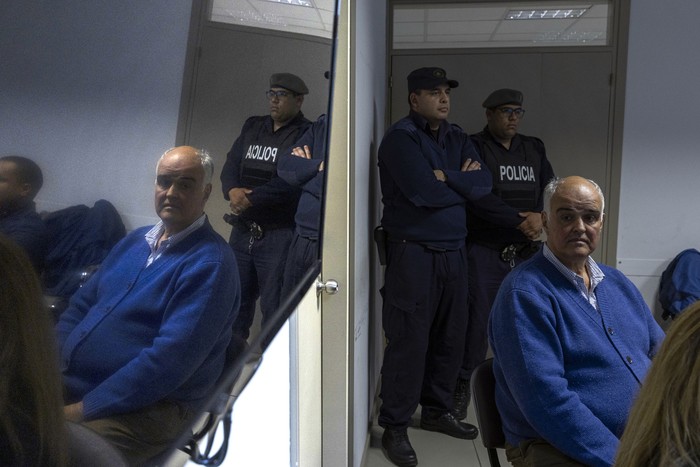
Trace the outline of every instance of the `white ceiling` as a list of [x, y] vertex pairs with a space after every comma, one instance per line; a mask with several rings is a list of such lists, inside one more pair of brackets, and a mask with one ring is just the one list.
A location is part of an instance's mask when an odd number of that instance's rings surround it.
[[[607, 1], [594, 0], [588, 2], [546, 1], [536, 2], [500, 2], [455, 4], [451, 3], [429, 3], [394, 6], [393, 45], [395, 49], [454, 48], [595, 45], [607, 45], [608, 16], [612, 13]], [[527, 19], [509, 20], [505, 18], [510, 10], [562, 10], [562, 17], [565, 10], [585, 8], [585, 13], [578, 19]]]
[[[607, 45], [607, 33], [609, 16], [612, 12], [607, 0], [592, 0], [585, 2], [542, 0], [538, 2], [496, 1], [477, 3], [437, 3], [427, 0], [422, 4], [395, 4], [393, 10], [393, 47], [399, 49], [503, 47], [583, 45]], [[336, 0], [213, 0], [211, 17], [213, 21], [331, 38]], [[587, 11], [579, 18], [509, 20], [505, 18], [510, 10], [567, 10], [581, 8]]]
[[[333, 30], [333, 20], [336, 0], [213, 0], [212, 11], [210, 19], [214, 21], [227, 23], [289, 32], [331, 38]], [[312, 5], [300, 7], [299, 3]]]

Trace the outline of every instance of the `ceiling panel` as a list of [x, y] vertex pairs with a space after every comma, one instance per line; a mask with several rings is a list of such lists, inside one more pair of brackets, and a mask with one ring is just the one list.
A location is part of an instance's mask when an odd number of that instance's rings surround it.
[[[397, 4], [393, 6], [393, 44], [396, 49], [421, 48], [517, 47], [538, 46], [572, 46], [607, 45], [608, 16], [612, 13], [608, 0], [594, 0], [588, 3], [542, 0], [538, 2], [501, 2], [456, 4], [452, 3], [437, 4], [427, 1], [422, 4]], [[531, 11], [536, 12], [531, 16], [552, 15], [552, 10], [562, 10], [555, 16], [565, 16], [569, 10], [586, 9], [581, 18], [522, 19], [514, 20], [506, 19], [510, 10], [524, 10], [529, 17]]]
[[213, 0], [211, 17], [212, 21], [304, 34], [328, 38], [332, 38], [335, 0], [305, 0], [312, 5], [309, 7], [291, 3], [287, 0], [276, 1], [264, 0]]

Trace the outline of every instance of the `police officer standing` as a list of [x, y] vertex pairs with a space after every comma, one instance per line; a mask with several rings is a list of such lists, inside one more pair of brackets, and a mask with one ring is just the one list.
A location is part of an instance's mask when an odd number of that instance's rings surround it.
[[455, 417], [461, 420], [466, 417], [470, 399], [469, 382], [473, 368], [485, 358], [488, 347], [487, 340], [487, 325], [490, 310], [501, 283], [511, 269], [531, 256], [540, 248], [541, 242], [537, 241], [542, 230], [541, 212], [543, 208], [542, 194], [546, 185], [555, 175], [547, 158], [543, 142], [539, 138], [518, 134], [518, 127], [525, 113], [522, 92], [511, 89], [498, 89], [490, 94], [482, 104], [486, 111], [487, 126], [480, 132], [471, 136], [492, 176], [493, 191], [478, 202], [468, 206], [467, 224], [468, 228], [467, 250], [470, 274], [469, 281], [469, 310], [463, 362], [454, 395]]
[[442, 68], [419, 68], [408, 75], [410, 114], [390, 127], [380, 145], [378, 159], [384, 208], [381, 224], [387, 235], [387, 261], [383, 294], [382, 322], [387, 342], [382, 369], [381, 406], [378, 422], [384, 429], [382, 447], [385, 454], [395, 465], [412, 466], [417, 464], [417, 458], [408, 438], [407, 428], [419, 403], [422, 405], [420, 428], [464, 439], [474, 439], [478, 433], [476, 427], [456, 420], [452, 414], [452, 394], [460, 366], [466, 329], [467, 267], [465, 246], [466, 230], [466, 204], [491, 192], [491, 175], [480, 163], [480, 159], [468, 136], [458, 126], [447, 123], [450, 106], [450, 91], [458, 86], [458, 82], [447, 78]]
[[296, 289], [297, 299], [301, 299], [306, 291], [297, 289], [305, 274], [318, 258], [319, 243], [318, 244], [324, 183], [324, 164], [326, 155], [327, 135], [327, 119], [325, 113], [308, 127], [291, 150], [281, 155], [277, 170], [280, 177], [292, 185], [300, 187], [301, 193], [295, 217], [296, 228], [290, 244], [283, 281], [282, 297], [290, 297]]
[[283, 151], [294, 143], [310, 122], [303, 115], [301, 108], [308, 89], [303, 80], [297, 76], [289, 73], [275, 73], [270, 78], [270, 88], [266, 93], [270, 108], [270, 115], [249, 117], [228, 154], [221, 175], [224, 198], [230, 201], [231, 215], [227, 216], [227, 221], [233, 225], [229, 241], [237, 259], [241, 285], [241, 304], [239, 314], [234, 324], [233, 337], [235, 345], [243, 345], [249, 335], [249, 330], [254, 318], [256, 301], [259, 297], [264, 322], [278, 307], [286, 258], [294, 227], [294, 217], [301, 190], [288, 184], [277, 175], [276, 166]]

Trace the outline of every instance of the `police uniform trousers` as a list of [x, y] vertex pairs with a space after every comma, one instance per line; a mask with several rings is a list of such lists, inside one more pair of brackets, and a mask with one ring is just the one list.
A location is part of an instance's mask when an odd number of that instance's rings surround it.
[[239, 313], [233, 326], [233, 333], [234, 339], [245, 341], [249, 335], [249, 331], [254, 319], [257, 299], [260, 298], [260, 306], [264, 324], [279, 307], [283, 280], [283, 273], [286, 263], [287, 254], [293, 233], [293, 228], [280, 228], [265, 230], [262, 238], [254, 239], [248, 230], [240, 227], [234, 227], [229, 242], [235, 254], [239, 272], [241, 288], [241, 300]]
[[465, 285], [468, 278], [467, 271], [466, 247], [451, 251], [435, 251], [416, 243], [389, 241], [387, 247], [387, 263], [384, 286], [382, 290], [383, 299], [382, 320], [385, 336], [387, 340], [381, 374], [381, 395], [382, 403], [378, 420], [380, 425], [386, 428], [403, 428], [408, 426], [418, 405], [440, 412], [450, 411], [453, 405], [452, 396], [462, 358], [465, 332], [468, 291]]
[[317, 239], [310, 238], [302, 236], [295, 232], [292, 237], [287, 255], [286, 266], [284, 272], [284, 282], [282, 290], [282, 300], [285, 301], [294, 294], [294, 303], [299, 300], [307, 293], [307, 288], [299, 289], [300, 284], [313, 264], [318, 260], [319, 250], [319, 243]]
[[[473, 369], [486, 358], [488, 347], [487, 329], [490, 312], [500, 286], [507, 274], [512, 270], [510, 263], [501, 259], [501, 251], [473, 242], [467, 242], [467, 251], [469, 274], [468, 288], [469, 292], [467, 326], [462, 366], [459, 378], [469, 380]], [[516, 256], [513, 261], [515, 266], [524, 262], [523, 258]]]

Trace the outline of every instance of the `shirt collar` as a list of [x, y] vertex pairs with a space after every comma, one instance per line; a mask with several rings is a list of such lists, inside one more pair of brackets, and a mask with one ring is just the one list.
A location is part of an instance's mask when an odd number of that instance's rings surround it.
[[[291, 125], [298, 125], [303, 121], [304, 117], [303, 113], [300, 110], [295, 116], [284, 125], [280, 127], [277, 131], [278, 131]], [[266, 116], [265, 124], [271, 132], [274, 132], [274, 121], [270, 115]]]
[[[409, 114], [417, 128], [432, 136], [432, 132], [429, 127], [427, 119], [412, 110], [411, 110]], [[437, 139], [439, 143], [446, 133], [449, 124], [446, 120], [442, 120], [438, 129], [438, 135]]]
[[6, 209], [4, 210], [0, 209], [0, 218], [6, 218], [16, 214], [22, 214], [28, 212], [36, 212], [36, 209], [34, 201], [30, 201], [25, 203], [24, 202]]
[[[543, 246], [543, 255], [555, 266], [557, 270], [575, 286], [578, 288], [580, 282], [583, 278], [564, 265], [554, 254], [545, 243]], [[589, 255], [586, 260], [586, 265], [589, 273], [590, 285], [590, 291], [594, 291], [598, 284], [603, 280], [605, 276], [603, 272], [594, 260]]]
[[[505, 149], [505, 146], [495, 138], [488, 128], [488, 125], [486, 125], [483, 130], [483, 133], [491, 140], [495, 143], [501, 146]], [[516, 148], [520, 145], [520, 134], [516, 133], [511, 140], [511, 142], [508, 151], [510, 151]]]
[[[161, 247], [167, 245], [171, 247], [182, 241], [193, 232], [204, 225], [206, 218], [206, 214], [203, 214], [185, 229], [171, 236], [167, 239], [161, 242]], [[145, 238], [152, 252], [157, 250], [158, 241], [164, 232], [165, 228], [162, 220], [155, 225], [145, 234]]]

